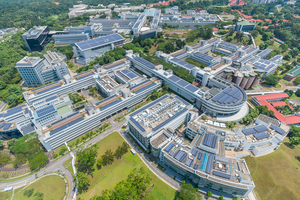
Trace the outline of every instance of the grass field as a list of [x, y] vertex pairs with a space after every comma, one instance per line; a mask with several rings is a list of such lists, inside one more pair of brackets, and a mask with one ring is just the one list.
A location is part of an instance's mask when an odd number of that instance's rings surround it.
[[60, 177], [56, 175], [50, 175], [52, 176], [47, 176], [37, 181], [29, 186], [24, 190], [32, 189], [33, 187], [34, 191], [31, 197], [27, 197], [23, 195], [23, 191], [14, 196], [13, 200], [26, 200], [35, 199], [34, 195], [36, 192], [40, 192], [44, 194], [43, 198], [44, 200], [61, 199], [65, 196], [65, 193], [66, 189], [64, 180]]
[[270, 154], [264, 156], [258, 157], [251, 157], [249, 156], [245, 158], [255, 184], [256, 185], [255, 192], [257, 196], [260, 200], [282, 200], [284, 199], [289, 200], [300, 199], [300, 148], [296, 146], [297, 147], [291, 147], [287, 138], [285, 138], [283, 144], [276, 150]]
[[[262, 35], [258, 35], [254, 40], [256, 45], [258, 46], [262, 43], [265, 42], [260, 39], [262, 39]], [[277, 49], [278, 49], [280, 45], [278, 43], [274, 42], [274, 44], [270, 46], [267, 47], [274, 50]]]
[[[154, 186], [150, 193], [157, 199], [165, 200], [174, 199], [176, 191], [167, 185], [162, 181], [155, 176], [145, 165], [140, 159], [137, 155], [132, 155], [129, 151], [120, 159], [115, 159], [112, 165], [102, 167], [100, 170], [96, 169], [92, 177], [90, 177], [91, 183], [88, 191], [77, 196], [83, 199], [89, 199], [95, 195], [100, 195], [102, 190], [109, 189], [113, 189], [117, 182], [121, 181], [126, 179], [128, 175], [134, 168], [138, 168], [143, 167], [148, 173], [152, 180], [150, 184], [154, 184]], [[120, 146], [124, 140], [116, 131], [108, 136], [104, 139], [97, 143], [99, 148], [98, 153], [97, 159], [108, 149], [112, 149], [113, 152], [119, 144]]]

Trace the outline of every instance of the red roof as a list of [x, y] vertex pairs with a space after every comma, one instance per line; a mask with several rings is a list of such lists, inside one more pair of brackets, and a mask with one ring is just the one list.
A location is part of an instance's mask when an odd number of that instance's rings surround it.
[[267, 100], [283, 98], [288, 98], [288, 94], [284, 93], [279, 93], [277, 94], [272, 94], [268, 95], [256, 96], [255, 97], [260, 103], [261, 105], [269, 107], [268, 108], [268, 109], [273, 111], [275, 116], [279, 121], [284, 122], [287, 124], [287, 125], [300, 123], [300, 116], [292, 116], [286, 117], [276, 110], [273, 106], [275, 105], [277, 104], [281, 104], [280, 102], [276, 102], [272, 103], [274, 105], [272, 106], [270, 103], [265, 100]]
[[283, 101], [278, 101], [280, 102], [273, 102], [272, 104], [274, 107], [279, 106], [284, 106], [287, 104]]
[[264, 26], [260, 28], [267, 29], [268, 29], [268, 26]]
[[283, 19], [284, 22], [288, 22], [290, 20]]
[[212, 30], [215, 31], [219, 31], [219, 29], [215, 27], [213, 27]]
[[265, 19], [266, 22], [271, 22], [273, 20], [269, 19]]
[[291, 110], [295, 110], [293, 109], [295, 108], [290, 105], [288, 105]]

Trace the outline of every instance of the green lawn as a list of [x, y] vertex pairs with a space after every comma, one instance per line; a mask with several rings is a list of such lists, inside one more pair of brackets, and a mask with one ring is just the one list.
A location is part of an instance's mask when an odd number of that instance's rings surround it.
[[44, 200], [61, 199], [65, 196], [65, 193], [66, 189], [64, 180], [60, 177], [56, 175], [50, 175], [52, 176], [47, 176], [37, 181], [26, 188], [24, 189], [26, 190], [33, 188], [34, 190], [33, 195], [29, 198], [23, 195], [24, 190], [23, 190], [19, 193], [12, 199], [16, 200], [27, 200], [34, 199], [34, 195], [36, 192], [40, 192], [44, 194], [43, 198]]
[[296, 146], [297, 147], [291, 147], [289, 144], [289, 140], [285, 137], [283, 144], [276, 150], [270, 154], [264, 156], [258, 157], [251, 157], [249, 156], [245, 158], [255, 184], [256, 185], [255, 192], [257, 196], [260, 200], [281, 200], [285, 199], [288, 200], [300, 199], [300, 148]]
[[8, 191], [10, 192], [0, 192], [0, 199], [3, 200], [10, 198], [12, 195], [12, 191]]
[[67, 113], [71, 112], [71, 110], [69, 106], [67, 105], [58, 109], [57, 110], [60, 115], [63, 115]]
[[[262, 35], [258, 35], [254, 40], [256, 45], [258, 46], [262, 43], [265, 42], [260, 39], [262, 39]], [[272, 49], [274, 49], [272, 50], [278, 49], [280, 45], [278, 43], [274, 42], [273, 45], [266, 47]]]
[[299, 101], [300, 101], [300, 97], [298, 97], [294, 94], [288, 99], [295, 99]]
[[[170, 199], [174, 199], [176, 191], [167, 185], [153, 174], [145, 165], [140, 159], [137, 155], [132, 155], [131, 152], [127, 152], [121, 159], [115, 159], [112, 165], [102, 167], [100, 170], [96, 169], [92, 177], [90, 177], [91, 183], [88, 191], [77, 196], [81, 198], [87, 200], [91, 198], [95, 195], [100, 195], [102, 190], [109, 189], [113, 189], [118, 181], [125, 180], [132, 169], [137, 168], [144, 167], [152, 180], [150, 184], [154, 184], [155, 185], [151, 191], [151, 194], [157, 199], [165, 200]], [[97, 159], [108, 149], [112, 149], [113, 152], [119, 144], [120, 146], [124, 140], [117, 132], [114, 132], [96, 144], [99, 146]]]

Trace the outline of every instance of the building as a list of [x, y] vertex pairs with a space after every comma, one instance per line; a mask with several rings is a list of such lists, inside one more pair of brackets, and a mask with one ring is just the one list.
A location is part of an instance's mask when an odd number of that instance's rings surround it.
[[45, 60], [38, 57], [29, 57], [25, 56], [23, 59], [16, 63], [16, 67], [19, 73], [27, 86], [32, 87], [34, 87], [63, 79], [64, 75], [69, 75], [69, 71], [67, 66], [65, 62], [66, 57], [64, 55], [56, 53], [56, 52], [47, 51], [47, 52], [44, 56]]
[[93, 61], [96, 57], [100, 57], [107, 51], [112, 50], [117, 46], [122, 45], [125, 39], [120, 35], [118, 34], [112, 34], [110, 35], [104, 36], [86, 41], [75, 43], [75, 46], [73, 46], [73, 50], [76, 58], [75, 59], [76, 62], [81, 64], [86, 65], [91, 61]]
[[62, 34], [54, 35], [53, 37], [55, 41], [55, 46], [61, 46], [72, 45], [72, 47], [76, 43], [84, 41], [89, 40], [89, 37], [90, 38], [88, 33], [84, 33], [82, 34]]
[[141, 108], [125, 117], [128, 121], [129, 132], [138, 142], [146, 151], [150, 146], [150, 140], [154, 133], [161, 129], [169, 127], [175, 129], [181, 125], [186, 119], [186, 115], [192, 107], [189, 103], [174, 95], [168, 95], [168, 94]]
[[292, 70], [285, 74], [284, 79], [290, 81], [294, 79], [300, 75], [300, 65], [298, 64], [299, 65], [295, 66]]
[[235, 26], [235, 31], [248, 32], [253, 31], [255, 29], [256, 25], [253, 23], [251, 23], [247, 21], [243, 21], [241, 22], [237, 22]]
[[255, 4], [263, 4], [268, 3], [277, 2], [277, 0], [252, 0], [252, 3]]
[[172, 14], [173, 15], [178, 14], [179, 10], [178, 11], [178, 6], [175, 6], [171, 8], [165, 8], [164, 10], [165, 14]]
[[30, 52], [37, 51], [41, 52], [44, 48], [50, 41], [49, 28], [46, 26], [38, 26], [40, 27], [35, 26], [29, 30], [22, 35], [22, 37], [26, 44]]

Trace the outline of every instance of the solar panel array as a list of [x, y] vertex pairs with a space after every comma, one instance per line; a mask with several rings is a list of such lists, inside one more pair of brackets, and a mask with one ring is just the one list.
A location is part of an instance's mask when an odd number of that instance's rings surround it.
[[214, 97], [213, 96], [212, 101], [217, 102], [221, 104], [229, 104], [233, 103], [234, 104], [241, 99], [242, 99], [241, 93], [239, 89], [237, 88], [233, 88], [229, 87], [227, 88], [218, 94]]
[[61, 85], [57, 85], [57, 86], [50, 88], [47, 89], [42, 91], [36, 93], [39, 95], [41, 94], [55, 89], [61, 87]]
[[169, 154], [171, 156], [175, 155], [174, 154], [174, 151], [170, 151]]
[[48, 106], [39, 110], [36, 111], [37, 117], [39, 118], [55, 111], [56, 110], [54, 106], [55, 105], [52, 105]]
[[49, 98], [46, 99], [46, 102], [48, 102], [57, 98], [56, 94], [55, 96], [53, 96]]
[[75, 43], [82, 51], [97, 47], [112, 43], [122, 40], [124, 40], [124, 38], [120, 35], [116, 33], [117, 34], [114, 34], [108, 35], [93, 39], [76, 43]]
[[257, 133], [253, 135], [257, 140], [262, 140], [260, 139], [268, 138], [268, 134], [264, 132], [259, 132], [261, 133]]
[[120, 66], [126, 64], [125, 62], [120, 62], [122, 63], [119, 63], [115, 65], [105, 68], [105, 64], [103, 67], [107, 70]]
[[256, 55], [259, 56], [262, 58], [263, 58], [269, 54], [274, 50], [268, 48], [264, 50], [258, 54]]
[[206, 170], [206, 173], [210, 174], [211, 172], [212, 167], [213, 163], [213, 158], [214, 158], [211, 154], [208, 159]]
[[157, 24], [158, 20], [159, 19], [154, 19], [153, 22], [155, 24]]
[[184, 81], [184, 80], [174, 75], [169, 78], [169, 79], [177, 84], [179, 84], [179, 82], [182, 83], [182, 84], [181, 86], [188, 90], [193, 93], [199, 90], [199, 88], [198, 88], [193, 85], [185, 81], [186, 83], [188, 83], [186, 86], [182, 86], [183, 84], [185, 82], [180, 81], [182, 80]]
[[0, 129], [6, 125], [6, 123], [2, 123], [1, 125], [0, 123]]
[[195, 164], [193, 168], [193, 169], [198, 170], [199, 166], [198, 164]]
[[113, 102], [102, 107], [101, 110], [102, 111], [110, 107], [115, 105], [116, 104], [123, 101], [121, 100], [123, 99], [118, 99], [120, 100], [117, 100]]
[[54, 129], [51, 133], [50, 131], [50, 136], [56, 134], [56, 133], [65, 129], [85, 119], [82, 117], [79, 118], [74, 120], [56, 129]]
[[197, 158], [199, 160], [203, 159], [202, 158], [203, 153], [201, 152], [199, 152]]
[[174, 146], [174, 144], [173, 143], [169, 144], [166, 148], [165, 151], [169, 152]]
[[246, 135], [248, 135], [256, 133], [256, 131], [252, 128], [247, 128], [249, 129], [245, 129], [241, 131]]
[[226, 162], [224, 163], [228, 163], [231, 161], [227, 158], [221, 157], [219, 156], [215, 156], [215, 160], [217, 161]]
[[186, 111], [188, 110], [185, 108], [183, 109], [182, 110], [178, 112], [174, 115], [163, 122], [155, 127], [154, 129], [153, 127], [153, 131], [157, 131], [158, 130], [173, 120]]
[[185, 165], [187, 165], [188, 167], [192, 167], [191, 166], [193, 162], [193, 160], [189, 158], [188, 158], [185, 163]]
[[139, 76], [134, 72], [130, 70], [126, 69], [120, 71], [122, 72], [122, 73], [130, 79], [134, 79], [135, 78]]
[[152, 63], [140, 57], [136, 57], [138, 58], [135, 58], [135, 60], [141, 63], [147, 67], [151, 68], [151, 69], [155, 68], [155, 65]]
[[44, 86], [36, 88], [37, 89], [30, 90], [33, 91], [40, 90], [42, 88], [50, 86], [58, 83], [59, 82], [53, 82], [55, 83], [48, 84]]
[[231, 177], [230, 175], [220, 172], [216, 171], [213, 171], [213, 175], [228, 179], [232, 178]]
[[280, 55], [276, 55], [276, 56], [270, 59], [269, 60], [269, 61], [273, 61], [274, 62], [282, 58], [282, 56]]
[[9, 123], [5, 125], [3, 129], [4, 130], [10, 129], [8, 128], [10, 127], [12, 123]]
[[183, 52], [183, 53], [178, 54], [173, 57], [176, 58], [181, 56], [185, 54], [187, 54], [187, 52]]
[[212, 61], [214, 58], [211, 56], [209, 56], [205, 54], [199, 52], [197, 53], [196, 53], [193, 55], [204, 60], [208, 61]]
[[272, 63], [268, 60], [261, 59], [252, 64], [257, 68], [264, 69], [268, 67], [268, 66]]
[[254, 129], [257, 133], [258, 132], [268, 131], [268, 128], [264, 125], [261, 125], [254, 127]]
[[214, 136], [210, 134], [206, 134], [204, 138], [203, 145], [213, 148], [217, 147], [216, 146], [217, 138], [219, 136]]
[[198, 152], [198, 150], [194, 149], [192, 149], [191, 154], [194, 156], [196, 156]]
[[158, 85], [156, 83], [152, 83], [152, 84], [140, 89], [141, 90], [138, 90], [134, 93], [137, 94], [143, 91], [156, 85]]
[[187, 153], [184, 153], [179, 160], [181, 162], [183, 162], [186, 157], [187, 157]]
[[90, 76], [95, 75], [93, 74], [94, 73], [90, 74], [77, 78], [77, 80], [80, 80]]
[[180, 66], [189, 70], [193, 70], [191, 69], [195, 68], [195, 66], [190, 64], [186, 62], [176, 58], [172, 58], [170, 61], [175, 64]]
[[23, 109], [20, 109], [26, 105], [20, 105], [20, 106], [7, 110], [7, 113], [4, 114], [3, 117], [6, 117], [21, 111]]
[[266, 67], [264, 71], [267, 72], [273, 68], [273, 67], [277, 67], [276, 66], [275, 64], [273, 64], [269, 65], [267, 68]]
[[138, 22], [134, 25], [133, 29], [134, 28], [138, 28], [138, 26], [142, 23]]
[[136, 127], [137, 125], [137, 128], [141, 130], [143, 132], [145, 132], [145, 129], [135, 120], [136, 119], [130, 118], [132, 122], [133, 122]]
[[286, 134], [285, 133], [285, 131], [278, 127], [272, 124], [271, 123], [271, 127], [269, 127], [282, 135]]

